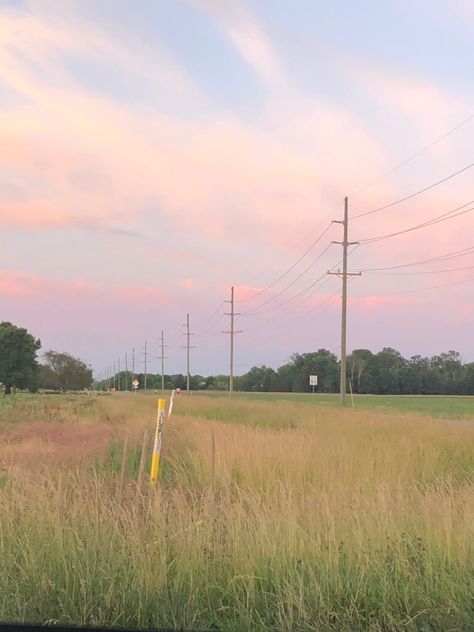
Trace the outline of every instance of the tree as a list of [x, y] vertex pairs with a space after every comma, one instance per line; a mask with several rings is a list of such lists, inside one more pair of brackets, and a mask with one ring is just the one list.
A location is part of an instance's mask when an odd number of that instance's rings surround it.
[[40, 386], [43, 388], [58, 389], [62, 391], [69, 390], [79, 390], [87, 388], [92, 384], [92, 370], [81, 360], [67, 353], [62, 353], [50, 350], [44, 354], [45, 364], [41, 367], [40, 380]]
[[356, 349], [348, 356], [347, 361], [348, 377], [350, 378], [353, 390], [357, 393], [366, 392], [372, 388], [372, 383], [371, 367], [373, 367], [374, 361], [374, 356], [370, 350], [366, 349]]
[[295, 371], [292, 390], [296, 392], [308, 392], [312, 389], [309, 384], [309, 375], [318, 375], [318, 391], [323, 392], [333, 392], [337, 390], [339, 381], [338, 376], [338, 364], [336, 356], [326, 349], [319, 349], [318, 351], [310, 353], [298, 354], [293, 354], [292, 361]]
[[38, 364], [36, 358], [36, 353], [41, 346], [40, 339], [36, 340], [26, 329], [17, 327], [9, 322], [2, 322], [0, 325], [0, 382], [4, 384], [5, 395], [10, 395], [12, 388], [27, 388], [35, 391], [38, 368]]

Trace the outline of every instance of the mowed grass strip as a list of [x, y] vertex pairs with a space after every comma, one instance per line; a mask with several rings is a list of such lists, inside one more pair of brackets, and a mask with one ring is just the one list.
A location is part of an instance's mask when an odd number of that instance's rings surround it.
[[[443, 418], [447, 419], [474, 418], [474, 396], [440, 395], [381, 395], [355, 394], [352, 398], [348, 392], [347, 397], [347, 405], [350, 409], [353, 403], [355, 409], [366, 409], [384, 412], [406, 412]], [[323, 406], [340, 407], [340, 398], [338, 394], [328, 393], [310, 393], [236, 392], [233, 397], [238, 400], [265, 401], [273, 402], [282, 400], [317, 406]], [[228, 393], [220, 391], [214, 391], [210, 393], [196, 392], [192, 396], [199, 396], [228, 399]]]
[[[43, 453], [44, 467], [8, 466], [8, 481], [0, 492], [0, 555], [5, 570], [0, 577], [0, 619], [104, 625], [232, 630], [372, 630], [469, 631], [473, 629], [474, 531], [474, 425], [468, 421], [446, 421], [415, 416], [303, 406], [289, 402], [234, 401], [181, 395], [176, 401], [174, 417], [165, 426], [162, 475], [158, 491], [136, 489], [136, 468], [127, 461], [127, 481], [121, 500], [117, 501], [118, 468], [103, 454], [68, 465]], [[110, 424], [114, 443], [128, 436], [130, 448], [136, 454], [144, 429], [154, 427], [156, 397], [129, 396], [95, 398], [91, 411], [91, 424]]]

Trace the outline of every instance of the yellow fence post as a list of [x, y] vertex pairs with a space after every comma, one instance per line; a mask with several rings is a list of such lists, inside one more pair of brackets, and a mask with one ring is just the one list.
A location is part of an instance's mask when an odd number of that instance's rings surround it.
[[150, 483], [155, 486], [159, 475], [160, 457], [163, 433], [163, 424], [165, 411], [166, 399], [158, 399], [157, 420], [153, 449], [150, 477]]

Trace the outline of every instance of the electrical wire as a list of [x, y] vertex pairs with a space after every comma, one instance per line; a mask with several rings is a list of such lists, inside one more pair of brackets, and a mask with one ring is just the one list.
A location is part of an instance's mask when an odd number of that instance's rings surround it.
[[325, 249], [307, 266], [303, 272], [298, 275], [295, 279], [284, 288], [273, 296], [268, 299], [260, 305], [243, 313], [248, 314], [255, 312], [274, 300], [283, 294], [308, 272], [324, 255], [331, 247], [332, 243], [329, 243]]
[[392, 266], [388, 266], [376, 268], [369, 268], [363, 269], [360, 271], [364, 273], [371, 272], [376, 272], [388, 270], [392, 270], [409, 267], [428, 264], [437, 263], [444, 261], [469, 255], [474, 253], [474, 246], [472, 246], [467, 248], [442, 255], [429, 259], [421, 260], [410, 263], [396, 265]]
[[389, 171], [377, 178], [373, 181], [352, 193], [349, 197], [352, 198], [394, 173], [399, 169], [408, 164], [413, 160], [427, 151], [465, 125], [473, 119], [474, 119], [474, 114], [471, 115], [451, 129], [417, 152], [397, 165]]
[[221, 310], [225, 303], [225, 301], [221, 301], [221, 302], [217, 308], [217, 309], [212, 312], [207, 318], [197, 325], [195, 327], [198, 329], [205, 325]]
[[390, 238], [411, 232], [419, 229], [424, 228], [446, 221], [450, 220], [470, 212], [474, 211], [474, 207], [467, 209], [465, 207], [474, 203], [474, 201], [470, 201], [458, 207], [433, 218], [422, 223], [397, 232], [392, 233], [359, 240], [360, 244], [366, 244], [384, 240]]
[[387, 272], [377, 271], [371, 272], [368, 274], [396, 276], [417, 275], [443, 274], [445, 273], [463, 271], [474, 269], [474, 266], [470, 266], [466, 267], [456, 268], [451, 268], [440, 270], [435, 270], [411, 272]]
[[439, 289], [474, 282], [474, 278], [472, 278], [440, 285], [432, 286], [410, 290], [401, 291], [397, 292], [392, 292], [376, 294], [358, 295], [353, 295], [352, 298], [370, 298], [382, 296], [402, 295], [405, 294], [418, 293], [424, 291]]
[[295, 263], [282, 274], [275, 280], [267, 286], [252, 295], [239, 300], [239, 304], [240, 303], [253, 299], [262, 294], [275, 285], [295, 268], [313, 248], [324, 236], [328, 232], [332, 225], [330, 222], [317, 239], [312, 242], [312, 243], [304, 252]]
[[384, 210], [392, 207], [398, 204], [408, 200], [437, 186], [449, 180], [473, 167], [474, 163], [471, 163], [446, 177], [431, 184], [413, 193], [406, 196], [395, 201], [380, 207], [366, 211], [356, 215], [350, 217], [351, 220], [353, 220], [383, 211]]

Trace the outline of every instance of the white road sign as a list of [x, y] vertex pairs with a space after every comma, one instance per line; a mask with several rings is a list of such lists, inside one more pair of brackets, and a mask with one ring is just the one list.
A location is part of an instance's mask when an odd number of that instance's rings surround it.
[[139, 386], [139, 381], [135, 379], [134, 381], [133, 379], [132, 386], [136, 388]]
[[316, 375], [310, 375], [309, 378], [309, 382], [310, 386], [317, 386], [318, 384], [318, 376]]

